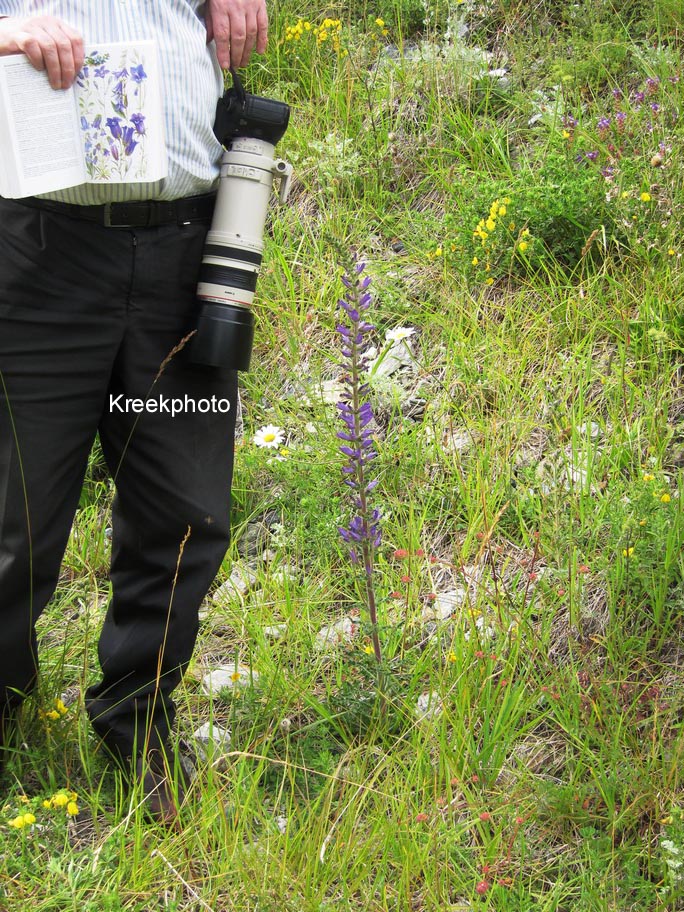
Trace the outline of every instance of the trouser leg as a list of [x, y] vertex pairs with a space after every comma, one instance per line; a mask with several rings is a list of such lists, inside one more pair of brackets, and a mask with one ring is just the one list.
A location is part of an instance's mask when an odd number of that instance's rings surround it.
[[97, 278], [95, 249], [80, 241], [74, 224], [58, 225], [52, 215], [0, 199], [0, 453], [0, 705], [16, 705], [33, 686], [37, 673], [35, 622], [53, 593], [107, 388], [111, 363], [121, 337], [120, 314], [112, 300], [112, 287]]
[[[196, 283], [206, 226], [188, 226], [180, 231], [175, 227], [137, 232], [135, 280], [131, 292], [126, 332], [112, 373], [109, 402], [99, 426], [103, 450], [116, 484], [113, 520], [111, 581], [113, 594], [99, 642], [102, 681], [87, 692], [87, 707], [93, 726], [114, 753], [125, 757], [165, 742], [175, 713], [171, 694], [189, 662], [197, 636], [199, 607], [225, 555], [229, 540], [230, 496], [237, 383], [235, 372], [206, 372], [190, 365], [187, 347], [171, 358], [155, 382], [161, 363], [194, 324]], [[125, 402], [136, 398], [160, 403], [181, 400], [185, 408], [174, 416], [165, 411], [122, 412]], [[214, 397], [216, 406], [203, 414], [200, 410]]]

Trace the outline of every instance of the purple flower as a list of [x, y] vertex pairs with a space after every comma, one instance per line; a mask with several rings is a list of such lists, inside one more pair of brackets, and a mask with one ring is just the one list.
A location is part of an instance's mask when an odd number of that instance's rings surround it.
[[650, 96], [657, 93], [661, 81], [657, 78], [648, 78], [646, 81], [647, 91]]
[[147, 78], [147, 74], [145, 72], [141, 63], [137, 66], [131, 67], [130, 72], [131, 77], [136, 83], [140, 84], [143, 79]]
[[121, 122], [121, 118], [117, 117], [113, 117], [111, 118], [107, 118], [106, 125], [109, 129], [113, 138], [116, 139], [120, 139], [122, 136]]
[[135, 130], [137, 134], [142, 135], [145, 133], [145, 116], [140, 113], [136, 113], [130, 116], [130, 121], [134, 124]]
[[111, 72], [107, 69], [105, 65], [103, 65], [95, 69], [94, 73], [95, 77], [99, 78], [103, 78]]
[[89, 127], [89, 125], [86, 117], [82, 115], [80, 117], [80, 121], [81, 127], [83, 131], [87, 131]]
[[599, 154], [598, 150], [593, 150], [585, 153], [585, 157], [592, 162], [597, 160]]
[[133, 139], [134, 131], [134, 127], [123, 127], [123, 137], [125, 155], [130, 156], [137, 145], [137, 141]]
[[355, 512], [347, 527], [338, 527], [344, 542], [355, 542], [354, 561], [361, 553], [369, 582], [373, 566], [373, 551], [380, 543], [379, 510], [371, 508], [367, 501], [367, 495], [377, 484], [365, 476], [369, 464], [377, 455], [373, 448], [373, 432], [370, 426], [374, 418], [371, 404], [363, 399], [369, 387], [362, 379], [362, 374], [368, 365], [366, 355], [369, 345], [366, 334], [375, 328], [361, 317], [361, 313], [370, 307], [371, 297], [367, 290], [370, 284], [370, 277], [361, 277], [365, 264], [355, 263], [351, 275], [343, 277], [343, 283], [348, 290], [344, 298], [338, 301], [338, 307], [346, 314], [347, 322], [337, 325], [337, 331], [344, 341], [343, 353], [348, 362], [343, 382], [347, 389], [337, 408], [345, 429], [336, 435], [345, 443], [338, 448], [348, 460], [341, 471], [348, 476], [345, 483], [357, 493], [354, 502]]

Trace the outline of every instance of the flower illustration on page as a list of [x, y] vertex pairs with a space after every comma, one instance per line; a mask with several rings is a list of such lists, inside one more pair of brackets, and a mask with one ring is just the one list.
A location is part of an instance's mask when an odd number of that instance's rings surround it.
[[148, 79], [139, 48], [123, 48], [118, 54], [95, 51], [87, 56], [77, 79], [79, 112], [86, 168], [90, 180], [94, 182], [120, 182], [144, 179], [147, 164], [145, 147], [147, 136], [144, 108], [146, 83]]

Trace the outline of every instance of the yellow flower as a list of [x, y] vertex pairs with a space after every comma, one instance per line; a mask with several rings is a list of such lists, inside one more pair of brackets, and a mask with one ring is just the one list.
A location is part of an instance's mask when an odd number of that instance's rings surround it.
[[528, 249], [529, 244], [525, 241], [521, 241], [518, 246], [519, 250], [523, 252]]
[[668, 255], [671, 256], [675, 256], [675, 251], [673, 248], [669, 248], [668, 251]]
[[71, 816], [76, 816], [79, 812], [78, 806], [75, 801], [70, 801], [67, 805], [67, 813]]
[[485, 280], [485, 284], [489, 286], [493, 285], [494, 281], [495, 280], [491, 277], [490, 277]]
[[443, 253], [442, 247], [440, 245], [434, 252], [434, 256], [437, 257], [441, 257]]
[[571, 135], [570, 132], [565, 129], [562, 132], [562, 137], [567, 140], [568, 139], [569, 139]]
[[622, 553], [623, 557], [630, 557], [633, 555], [634, 551], [634, 547], [632, 546], [626, 549], [623, 549]]
[[647, 192], [643, 192], [640, 194], [640, 198], [642, 202], [646, 203], [651, 201], [651, 197], [649, 193]]
[[373, 654], [374, 650], [373, 651], [373, 646], [369, 644], [367, 644], [367, 645], [363, 647], [363, 651], [367, 654]]
[[509, 231], [513, 231], [515, 228], [515, 224], [514, 222], [510, 222], [508, 226]]
[[668, 503], [671, 501], [671, 497], [669, 493], [664, 493], [660, 498], [661, 502], [664, 503]]
[[457, 657], [455, 653], [451, 650], [447, 657], [448, 662], [453, 662], [457, 661]]
[[472, 264], [473, 266], [477, 266], [479, 262], [479, 260], [477, 256], [474, 256], [472, 260]]
[[647, 524], [647, 520], [646, 519], [642, 519], [639, 523], [640, 526], [644, 526]]
[[55, 707], [60, 715], [64, 715], [69, 711], [65, 705], [62, 700], [58, 698], [55, 702]]
[[643, 475], [643, 480], [644, 482], [648, 482], [652, 481], [656, 478], [653, 474], [647, 473]]
[[375, 23], [379, 28], [383, 28], [385, 24], [384, 20], [381, 18], [375, 18]]
[[58, 720], [60, 717], [59, 711], [58, 713], [57, 710], [51, 710], [45, 713], [45, 717], [51, 720]]
[[499, 216], [503, 216], [507, 213], [507, 209], [505, 205], [500, 205], [498, 209], [498, 214]]
[[629, 193], [628, 191], [623, 191], [621, 195], [622, 198], [624, 199], [628, 198], [630, 194]]
[[239, 681], [241, 677], [240, 672], [236, 671], [231, 674], [231, 680], [235, 681]]
[[15, 828], [20, 829], [26, 826], [30, 826], [36, 822], [35, 816], [31, 813], [26, 813], [18, 816], [9, 822], [8, 826]]
[[67, 805], [69, 801], [68, 797], [64, 792], [59, 792], [52, 797], [51, 801], [53, 807], [63, 807]]
[[489, 232], [490, 232], [494, 231], [496, 227], [496, 223], [492, 217], [488, 218], [486, 222], [486, 227]]

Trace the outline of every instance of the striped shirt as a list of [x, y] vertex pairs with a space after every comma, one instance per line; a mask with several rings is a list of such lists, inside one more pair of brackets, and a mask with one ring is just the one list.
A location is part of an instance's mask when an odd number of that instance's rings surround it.
[[213, 133], [216, 102], [223, 90], [223, 80], [213, 43], [207, 47], [202, 0], [0, 0], [0, 16], [24, 16], [51, 15], [61, 19], [80, 32], [87, 47], [99, 43], [156, 39], [159, 55], [168, 161], [168, 176], [154, 183], [89, 184], [42, 195], [46, 198], [87, 205], [142, 199], [168, 200], [208, 192], [217, 180], [222, 149]]

